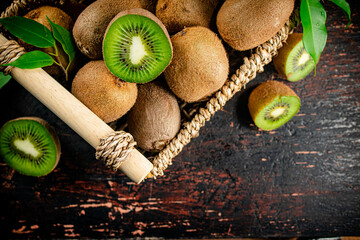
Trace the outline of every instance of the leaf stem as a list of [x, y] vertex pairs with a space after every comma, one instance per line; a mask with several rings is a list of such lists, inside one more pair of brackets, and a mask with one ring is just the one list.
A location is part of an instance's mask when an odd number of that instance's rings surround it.
[[58, 56], [56, 54], [49, 52], [47, 53], [52, 56]]
[[55, 63], [62, 69], [65, 75], [65, 79], [67, 83], [68, 80], [68, 73], [67, 69], [69, 68], [65, 68], [62, 63], [58, 54], [59, 53], [56, 45], [56, 43], [54, 47], [55, 49], [55, 54], [54, 56], [56, 59]]

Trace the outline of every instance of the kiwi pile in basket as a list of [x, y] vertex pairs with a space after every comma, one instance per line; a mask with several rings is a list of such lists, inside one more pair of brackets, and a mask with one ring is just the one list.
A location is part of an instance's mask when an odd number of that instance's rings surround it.
[[[229, 77], [229, 59], [224, 44], [238, 51], [244, 51], [252, 49], [268, 40], [277, 33], [289, 18], [294, 8], [295, 0], [228, 0], [224, 1], [216, 0], [97, 0], [81, 9], [77, 15], [52, 7], [41, 7], [25, 15], [40, 22], [43, 17], [52, 14], [52, 19], [60, 24], [67, 23], [64, 27], [71, 31], [78, 49], [86, 59], [84, 64], [78, 65], [72, 81], [71, 93], [108, 124], [121, 119], [127, 121], [128, 129], [141, 149], [152, 152], [160, 151], [179, 131], [181, 123], [180, 103], [194, 103], [204, 101], [221, 88]], [[38, 176], [45, 175], [55, 167], [58, 161], [58, 140], [45, 130], [43, 122], [31, 120], [11, 122], [3, 126], [0, 151], [4, 159], [8, 159], [8, 155], [18, 155], [19, 160], [9, 161], [12, 166], [25, 174]], [[256, 125], [263, 130], [271, 130], [279, 127], [292, 118], [300, 109], [300, 99], [285, 83], [270, 81], [259, 85], [249, 97], [249, 110]], [[300, 35], [293, 40], [289, 39], [289, 43], [283, 53], [280, 52], [274, 64], [280, 74], [291, 81], [299, 80], [311, 71], [314, 65], [304, 53]], [[52, 141], [52, 151], [43, 152], [41, 146]], [[24, 171], [22, 165], [28, 166], [30, 172]], [[28, 137], [24, 137], [22, 131], [28, 131]]]

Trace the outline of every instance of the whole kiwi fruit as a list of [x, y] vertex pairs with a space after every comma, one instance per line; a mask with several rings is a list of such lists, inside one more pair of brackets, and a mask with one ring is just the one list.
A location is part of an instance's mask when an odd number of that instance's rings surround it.
[[102, 43], [105, 31], [107, 27], [110, 22], [119, 12], [130, 9], [135, 8], [141, 8], [141, 5], [138, 0], [97, 0], [88, 6], [79, 16], [76, 21], [74, 25], [73, 31], [73, 35], [76, 43], [81, 52], [87, 56], [92, 59], [100, 59], [102, 56]]
[[161, 83], [157, 80], [148, 83], [139, 85], [138, 97], [135, 104], [128, 114], [128, 120], [127, 120], [129, 131], [133, 136], [139, 147], [147, 151], [159, 151], [177, 134], [180, 128], [181, 118], [180, 109], [176, 97], [167, 89], [166, 84]]
[[17, 171], [25, 175], [40, 177], [48, 174], [56, 167], [59, 161], [61, 152], [61, 148], [59, 139], [54, 129], [43, 119], [36, 117], [24, 117], [15, 119], [9, 121], [2, 126], [0, 130], [0, 156], [8, 165]]
[[156, 15], [164, 24], [167, 28], [169, 32], [174, 33], [180, 31], [185, 27], [198, 26], [202, 26], [210, 28], [210, 23], [214, 12], [219, 1], [220, 0], [158, 0], [156, 7]]
[[267, 41], [278, 32], [289, 18], [294, 8], [295, 0], [226, 0], [220, 9], [217, 15], [217, 24], [218, 30], [223, 40], [229, 44], [234, 49], [242, 51], [253, 48]]
[[171, 62], [164, 72], [167, 84], [175, 95], [187, 102], [194, 102], [199, 101], [210, 95], [222, 87], [228, 77], [229, 67], [229, 62], [227, 54], [221, 41], [214, 32], [207, 28], [200, 26], [186, 28], [171, 37], [173, 45], [173, 58]]
[[[52, 28], [47, 18], [47, 17], [53, 22], [65, 28], [71, 32], [73, 27], [74, 23], [71, 17], [66, 13], [62, 10], [56, 7], [48, 6], [42, 6], [28, 12], [24, 17], [34, 20], [39, 23], [51, 30]], [[64, 74], [63, 70], [58, 65], [54, 64], [50, 66], [44, 67], [44, 70], [57, 79]], [[19, 43], [28, 51], [39, 50], [43, 51], [47, 53], [55, 54], [55, 48], [51, 47], [43, 49], [44, 48], [38, 48], [19, 40]], [[60, 45], [57, 47], [59, 51], [58, 54], [58, 59], [65, 68], [66, 68], [69, 62], [67, 54], [63, 51]], [[75, 62], [72, 62], [69, 68], [70, 72], [74, 70]]]
[[272, 130], [278, 128], [283, 125], [287, 122], [299, 111], [301, 103], [300, 104], [300, 99], [294, 91], [289, 87], [283, 83], [278, 81], [268, 81], [261, 84], [254, 89], [251, 93], [248, 100], [248, 105], [249, 111], [254, 122], [256, 126], [262, 129], [267, 131]]
[[73, 81], [71, 92], [76, 97], [99, 117], [107, 123], [114, 121], [126, 114], [135, 103], [137, 96], [137, 87], [135, 83], [131, 83], [125, 82], [111, 74], [102, 60], [95, 60], [89, 62], [78, 71]]
[[53, 22], [71, 31], [74, 24], [74, 23], [71, 17], [66, 13], [62, 10], [56, 7], [50, 6], [42, 6], [40, 7], [35, 9], [28, 12], [24, 17], [34, 20], [50, 29], [51, 31], [51, 26], [48, 20], [47, 21], [47, 17]]

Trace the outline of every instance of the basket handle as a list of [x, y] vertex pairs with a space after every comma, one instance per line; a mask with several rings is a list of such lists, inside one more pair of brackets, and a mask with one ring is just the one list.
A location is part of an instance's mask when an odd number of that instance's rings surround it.
[[[103, 139], [110, 135], [114, 135], [114, 130], [110, 127], [97, 116], [47, 73], [42, 68], [34, 69], [26, 69], [12, 68], [11, 73], [12, 77], [48, 108], [61, 119], [78, 134], [92, 146], [95, 148], [99, 147]], [[134, 182], [139, 183], [146, 177], [153, 167], [152, 163], [133, 147], [126, 157], [126, 158], [117, 169], [121, 170], [124, 173]], [[0, 33], [0, 46], [9, 41]]]

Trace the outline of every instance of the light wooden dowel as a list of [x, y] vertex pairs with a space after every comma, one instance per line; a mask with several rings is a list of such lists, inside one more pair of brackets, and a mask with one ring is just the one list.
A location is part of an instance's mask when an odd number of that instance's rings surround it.
[[[12, 77], [48, 108], [61, 119], [78, 134], [92, 146], [95, 148], [99, 145], [100, 139], [115, 131], [111, 128], [83, 104], [61, 85], [42, 69], [24, 69], [14, 68], [11, 72]], [[141, 182], [151, 170], [154, 165], [138, 151], [135, 148], [128, 156], [126, 160], [119, 169], [127, 175], [132, 180], [137, 183]], [[0, 46], [8, 40], [0, 34]]]

